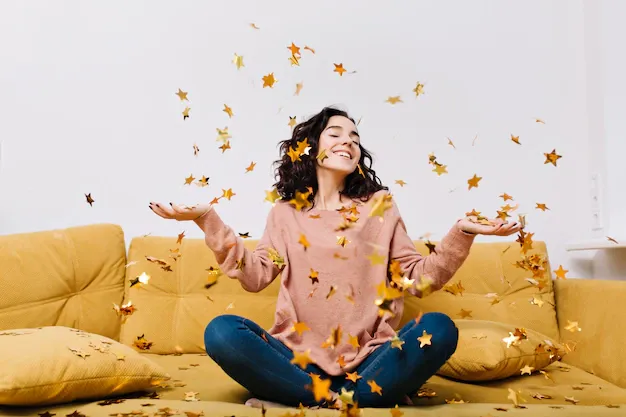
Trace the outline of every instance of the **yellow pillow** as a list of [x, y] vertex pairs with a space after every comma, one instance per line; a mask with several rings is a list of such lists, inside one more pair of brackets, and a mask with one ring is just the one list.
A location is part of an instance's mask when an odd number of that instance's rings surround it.
[[501, 379], [516, 375], [522, 375], [522, 369], [525, 374], [538, 371], [562, 357], [565, 352], [561, 346], [540, 333], [527, 329], [517, 329], [512, 325], [493, 321], [464, 319], [454, 321], [459, 331], [459, 339], [456, 351], [444, 365], [438, 370], [436, 374], [464, 381], [485, 381]]
[[81, 399], [94, 399], [144, 390], [167, 381], [171, 378], [161, 367], [131, 348], [106, 337], [62, 326], [50, 326], [34, 329], [15, 329], [0, 332], [0, 405], [47, 405], [63, 403]]

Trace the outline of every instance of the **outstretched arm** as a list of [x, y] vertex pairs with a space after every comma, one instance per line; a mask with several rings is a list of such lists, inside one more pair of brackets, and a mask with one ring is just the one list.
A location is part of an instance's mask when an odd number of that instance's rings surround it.
[[[476, 235], [461, 231], [458, 220], [436, 247], [434, 252], [426, 256], [421, 255], [417, 250], [413, 241], [407, 233], [405, 225], [394, 200], [393, 206], [396, 222], [390, 248], [390, 260], [397, 260], [407, 278], [415, 280], [415, 284], [419, 284], [423, 275], [432, 280], [429, 290], [435, 291], [441, 288], [449, 281], [465, 260]], [[421, 297], [423, 293], [413, 285], [407, 290], [410, 294]]]
[[272, 255], [274, 250], [284, 255], [283, 242], [280, 229], [275, 221], [276, 211], [275, 205], [269, 213], [264, 233], [254, 251], [245, 248], [243, 239], [235, 234], [233, 230], [222, 221], [214, 208], [209, 211], [194, 221], [205, 233], [205, 241], [207, 245], [214, 253], [221, 271], [231, 278], [238, 279], [245, 290], [251, 292], [259, 292], [268, 286], [282, 270], [282, 263], [273, 261], [277, 258]]

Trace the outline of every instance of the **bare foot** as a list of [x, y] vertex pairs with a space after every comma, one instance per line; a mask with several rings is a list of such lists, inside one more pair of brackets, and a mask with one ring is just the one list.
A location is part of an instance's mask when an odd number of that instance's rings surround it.
[[245, 403], [246, 406], [249, 406], [255, 408], [262, 408], [263, 405], [266, 408], [289, 408], [289, 406], [280, 403], [272, 402], [264, 400], [260, 400], [256, 398], [249, 398]]

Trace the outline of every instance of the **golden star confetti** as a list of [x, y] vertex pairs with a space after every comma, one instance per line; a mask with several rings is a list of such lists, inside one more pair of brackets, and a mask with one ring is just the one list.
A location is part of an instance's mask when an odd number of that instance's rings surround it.
[[265, 191], [266, 196], [264, 200], [265, 201], [267, 201], [273, 204], [275, 204], [276, 200], [277, 200], [281, 199], [280, 195], [279, 195], [277, 190], [275, 188], [269, 191]]
[[558, 279], [566, 279], [566, 273], [570, 271], [563, 269], [562, 264], [561, 266], [560, 264], [558, 269], [553, 271]]
[[130, 280], [130, 287], [132, 287], [136, 285], [144, 284], [144, 285], [148, 284], [149, 279], [151, 277], [144, 272], [141, 275], [135, 278]]
[[207, 177], [203, 175], [201, 179], [200, 178], [196, 184], [197, 185], [201, 187], [205, 187], [209, 185], [208, 180], [209, 182], [209, 177]]
[[477, 188], [478, 186], [479, 181], [483, 178], [482, 177], [478, 177], [475, 173], [474, 176], [466, 182], [468, 182], [468, 190], [470, 190], [475, 187]]
[[294, 95], [299, 95], [303, 87], [303, 82], [299, 82], [301, 83], [296, 83], [296, 89]]
[[217, 133], [218, 131], [218, 136], [216, 139], [216, 141], [221, 141], [222, 143], [226, 143], [228, 139], [232, 138], [228, 131], [228, 127], [226, 127], [223, 129], [216, 128]]
[[432, 334], [428, 334], [425, 329], [423, 332], [422, 336], [418, 337], [417, 339], [420, 343], [420, 348], [422, 348], [427, 345], [432, 345], [432, 340], [431, 342], [432, 336]]
[[310, 51], [311, 53], [315, 54], [315, 50], [310, 47], [305, 45], [306, 46], [302, 49]]
[[528, 366], [530, 365], [525, 365], [524, 367], [520, 369], [521, 375], [523, 375], [526, 373], [529, 375], [531, 375], [534, 368], [535, 367]]
[[195, 180], [195, 176], [194, 178], [193, 175], [188, 176], [190, 177], [185, 178], [185, 184], [183, 185], [190, 185]]
[[174, 93], [179, 97], [181, 101], [185, 100], [189, 101], [187, 97], [188, 92], [184, 92], [179, 88], [177, 93]]
[[346, 379], [347, 379], [355, 383], [356, 383], [358, 379], [363, 378], [359, 375], [358, 375], [356, 371], [352, 373], [348, 372], [346, 372]]
[[226, 150], [231, 149], [229, 140], [227, 142], [219, 147], [222, 151], [223, 154]]
[[413, 90], [414, 93], [415, 91], [416, 97], [417, 97], [422, 94], [424, 94], [423, 87], [424, 89], [424, 84], [422, 84], [418, 82], [416, 86]]
[[380, 387], [374, 380], [370, 380], [366, 383], [370, 386], [371, 390], [372, 393], [376, 393], [382, 396], [382, 387]]
[[551, 163], [556, 167], [557, 165], [557, 161], [562, 157], [561, 155], [557, 155], [555, 149], [553, 149], [553, 151], [549, 153], [544, 153], [545, 158], [546, 156], [546, 162], [545, 160], [544, 164]]
[[515, 136], [511, 134], [511, 140], [515, 143], [519, 145], [521, 145], [521, 143], [519, 141], [519, 136]]
[[337, 240], [337, 244], [343, 247], [345, 247], [352, 241], [348, 240], [345, 236], [336, 236]]
[[96, 201], [91, 197], [91, 193], [87, 193], [89, 194], [85, 194], [85, 197], [87, 202], [90, 206], [94, 206], [93, 205], [92, 203]]
[[227, 189], [229, 190], [222, 189], [223, 193], [223, 197], [228, 198], [226, 199], [230, 200], [232, 196], [236, 195], [236, 194], [232, 192], [232, 188]]
[[88, 356], [90, 356], [90, 354], [83, 351], [79, 348], [68, 347], [69, 350], [77, 356], [78, 356], [84, 359]]
[[301, 352], [293, 351], [294, 356], [291, 360], [290, 362], [299, 366], [304, 370], [307, 366], [309, 364], [310, 364], [314, 363], [310, 357], [311, 350], [308, 348], [305, 352]]
[[326, 294], [326, 299], [329, 299], [331, 296], [335, 294], [337, 290], [337, 286], [331, 285], [331, 286], [327, 295]]
[[301, 322], [297, 322], [292, 326], [291, 330], [297, 333], [301, 337], [304, 331], [309, 331], [311, 330], [305, 323]]
[[387, 102], [393, 105], [394, 105], [400, 102], [403, 102], [400, 96], [389, 96], [385, 102]]
[[255, 167], [256, 163], [255, 162], [251, 162], [249, 166], [245, 169], [246, 173], [249, 172], [253, 171]]
[[537, 123], [546, 124], [544, 123], [546, 122], [541, 119], [535, 119], [535, 122]]
[[346, 72], [347, 71], [343, 68], [343, 64], [341, 63], [339, 64], [334, 64], [335, 67], [334, 72], [340, 73], [339, 74], [341, 77], [345, 71]]
[[268, 87], [273, 88], [274, 84], [278, 81], [274, 78], [274, 73], [271, 73], [262, 77], [263, 84], [263, 88]]
[[564, 326], [565, 329], [571, 332], [582, 331], [582, 329], [578, 326], [578, 322], [577, 321], [573, 321], [567, 320], [568, 324]]
[[396, 404], [394, 408], [392, 408], [388, 411], [390, 411], [392, 417], [402, 417], [404, 414], [404, 412], [400, 410], [398, 404]]
[[231, 118], [233, 117], [233, 113], [232, 108], [231, 109], [228, 105], [224, 104], [224, 109], [222, 110], [228, 114], [229, 118]]
[[306, 193], [301, 193], [303, 192], [297, 191], [295, 193], [295, 197], [291, 200], [289, 200], [289, 203], [293, 205], [296, 210], [299, 211], [303, 209], [301, 208], [308, 208], [311, 204], [308, 200], [309, 195], [313, 192], [309, 189]]
[[200, 400], [197, 398], [198, 392], [184, 392], [185, 396], [184, 400], [190, 402], [195, 402]]
[[472, 312], [471, 310], [467, 310], [461, 309], [459, 313], [456, 313], [461, 316], [462, 319], [469, 318], [467, 317], [472, 318], [471, 314]]
[[447, 165], [441, 165], [437, 164], [439, 165], [435, 165], [435, 168], [431, 171], [438, 174], [438, 176], [441, 176], [442, 174], [446, 174], [448, 173], [447, 169]]
[[342, 335], [341, 325], [337, 325], [337, 327], [333, 328], [330, 335], [326, 341], [320, 346], [323, 348], [329, 348], [334, 349], [338, 346], [337, 345], [341, 343]]
[[321, 149], [318, 153], [318, 154], [316, 158], [318, 160], [322, 163], [323, 163], [325, 159], [329, 158], [326, 153], [326, 149]]
[[539, 399], [537, 400], [547, 399], [551, 399], [554, 397], [547, 395], [546, 395], [539, 393], [534, 393], [536, 394], [532, 394], [532, 398]]
[[190, 107], [186, 107], [182, 113], [183, 117], [183, 121], [184, 120], [190, 117], [189, 115]]
[[318, 272], [319, 271], [316, 271], [311, 268], [310, 271], [309, 277], [312, 281], [312, 284], [319, 283]]
[[274, 263], [279, 269], [285, 266], [284, 258], [281, 256], [279, 254], [274, 248], [267, 248], [268, 254], [273, 263]]
[[244, 67], [245, 66], [243, 60], [244, 56], [240, 56], [235, 53], [234, 55], [235, 55], [232, 61], [237, 67], [238, 71], [241, 67]]
[[118, 317], [122, 317], [122, 323], [125, 323], [128, 317], [129, 316], [133, 314], [137, 309], [132, 305], [132, 301], [129, 301], [129, 302], [120, 306], [115, 303], [113, 303], [113, 308], [116, 313], [117, 313]]
[[133, 344], [136, 347], [140, 350], [148, 350], [152, 347], [153, 343], [154, 342], [150, 342], [146, 339], [144, 334], [141, 334], [143, 335], [137, 337]]
[[619, 242], [615, 239], [609, 236], [606, 237], [608, 241], [613, 242], [611, 243], [619, 244]]
[[402, 187], [407, 184], [405, 181], [401, 180], [395, 180], [395, 183], [401, 186]]
[[576, 399], [572, 396], [564, 396], [565, 401], [571, 402], [571, 403], [575, 405], [580, 401]]
[[443, 288], [443, 290], [453, 295], [463, 295], [463, 293], [465, 289], [463, 286], [461, 281], [458, 281], [458, 282], [446, 284]]
[[322, 379], [319, 375], [310, 373], [312, 380], [312, 386], [310, 385], [305, 386], [305, 388], [313, 392], [316, 403], [324, 399], [328, 400], [332, 398], [331, 397], [329, 390], [331, 383], [331, 379]]
[[402, 346], [405, 342], [401, 339], [399, 338], [397, 334], [390, 340], [391, 344], [391, 348], [396, 348], [400, 350], [402, 350]]
[[296, 125], [297, 124], [296, 120], [296, 116], [291, 117], [290, 115], [289, 117], [290, 121], [289, 119], [288, 126], [289, 126], [293, 129]]

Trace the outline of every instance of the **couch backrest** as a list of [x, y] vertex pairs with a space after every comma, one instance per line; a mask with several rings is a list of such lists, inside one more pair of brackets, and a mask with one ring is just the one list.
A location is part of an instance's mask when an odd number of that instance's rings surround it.
[[[204, 351], [204, 328], [212, 318], [222, 314], [237, 314], [251, 319], [267, 330], [272, 326], [281, 276], [260, 293], [249, 293], [243, 290], [239, 282], [224, 275], [220, 276], [216, 284], [206, 289], [210, 274], [206, 269], [218, 267], [213, 254], [202, 239], [183, 239], [180, 245], [175, 237], [148, 237], [133, 238], [127, 257], [132, 264], [127, 270], [125, 302], [131, 301], [136, 310], [122, 327], [121, 342], [131, 345], [141, 336], [153, 343], [150, 353], [198, 353]], [[553, 287], [548, 263], [544, 289], [540, 290], [524, 279], [532, 277], [531, 273], [513, 266], [521, 257], [519, 246], [516, 242], [473, 243], [469, 257], [449, 284], [460, 282], [465, 289], [462, 295], [453, 295], [445, 291], [438, 291], [422, 299], [407, 295], [402, 325], [422, 311], [441, 311], [454, 318], [462, 318], [458, 313], [462, 308], [471, 312], [473, 318], [503, 322], [519, 327], [526, 327], [540, 332], [552, 338], [558, 339]], [[548, 258], [544, 242], [534, 242], [534, 249], [527, 254], [540, 254]], [[130, 287], [130, 282], [144, 273], [151, 277], [146, 285], [138, 284]], [[417, 250], [424, 255], [429, 253], [423, 242], [416, 242]], [[535, 295], [546, 303], [540, 307], [529, 302]], [[244, 240], [246, 247], [251, 250], [256, 247], [257, 240]], [[493, 298], [484, 297], [490, 293], [497, 293], [499, 302], [492, 304]], [[164, 260], [168, 265], [160, 265], [155, 259]], [[154, 257], [152, 263], [145, 257]]]
[[113, 303], [122, 303], [126, 261], [124, 236], [120, 226], [109, 224], [97, 224], [56, 230], [0, 236], [0, 330], [19, 328], [31, 328], [56, 325], [76, 328], [119, 340], [121, 322], [113, 308]]

